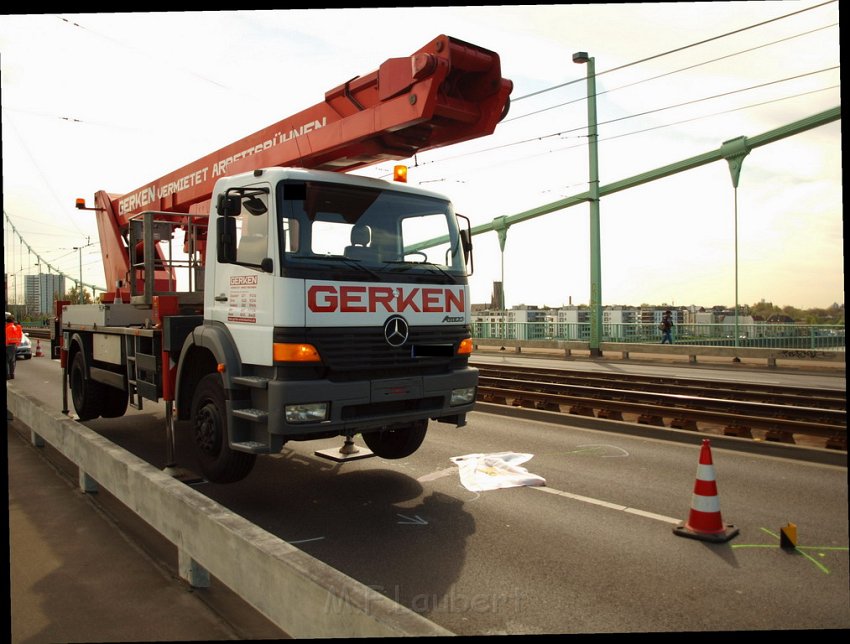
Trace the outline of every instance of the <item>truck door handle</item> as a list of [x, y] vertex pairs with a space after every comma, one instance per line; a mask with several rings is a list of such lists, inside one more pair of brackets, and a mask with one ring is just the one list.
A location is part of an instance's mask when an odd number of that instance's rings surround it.
[[228, 298], [225, 294], [221, 294], [214, 297], [215, 301], [223, 302], [227, 302]]

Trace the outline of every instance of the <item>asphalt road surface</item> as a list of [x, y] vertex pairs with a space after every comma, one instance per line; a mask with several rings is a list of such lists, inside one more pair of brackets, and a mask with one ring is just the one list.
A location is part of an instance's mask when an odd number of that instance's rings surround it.
[[[819, 629], [850, 628], [850, 591], [848, 557], [848, 481], [846, 468], [749, 454], [711, 447], [723, 521], [739, 528], [739, 535], [722, 544], [674, 535], [673, 527], [689, 516], [702, 436], [684, 444], [523, 420], [476, 412], [462, 430], [432, 422], [423, 447], [411, 457], [394, 462], [373, 457], [339, 464], [316, 455], [315, 450], [341, 447], [341, 440], [286, 444], [282, 454], [260, 458], [248, 479], [232, 485], [199, 484], [196, 489], [276, 535], [458, 634], [617, 633]], [[164, 406], [146, 402], [143, 411], [131, 409], [124, 418], [89, 421], [86, 425], [158, 467], [165, 466]], [[522, 466], [545, 481], [545, 486], [524, 486], [476, 492], [464, 485], [453, 457], [506, 452], [532, 455]], [[18, 366], [16, 383], [61, 410], [60, 372], [57, 361], [34, 359]], [[780, 529], [791, 522], [797, 527], [797, 548], [780, 548]], [[190, 446], [182, 435], [178, 440], [178, 457], [183, 465], [191, 465]], [[686, 373], [688, 366], [666, 368]]]

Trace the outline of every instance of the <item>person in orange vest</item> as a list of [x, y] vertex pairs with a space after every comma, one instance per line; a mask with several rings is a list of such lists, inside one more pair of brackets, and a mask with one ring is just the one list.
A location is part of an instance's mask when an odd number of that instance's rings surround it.
[[14, 379], [14, 375], [16, 362], [16, 355], [17, 345], [21, 342], [23, 333], [21, 326], [16, 323], [12, 315], [7, 315], [6, 320], [5, 332], [6, 348], [6, 372], [7, 380]]

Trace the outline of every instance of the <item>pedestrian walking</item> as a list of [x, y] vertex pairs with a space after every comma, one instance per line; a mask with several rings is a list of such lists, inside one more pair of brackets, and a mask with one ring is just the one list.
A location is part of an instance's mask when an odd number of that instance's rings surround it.
[[672, 344], [672, 328], [674, 327], [671, 310], [666, 310], [662, 317], [662, 321], [659, 327], [662, 332], [661, 344], [665, 343]]
[[16, 323], [13, 316], [10, 314], [6, 316], [5, 336], [6, 348], [6, 374], [7, 380], [14, 379], [16, 360], [16, 353], [18, 344], [20, 344], [23, 334], [22, 327]]

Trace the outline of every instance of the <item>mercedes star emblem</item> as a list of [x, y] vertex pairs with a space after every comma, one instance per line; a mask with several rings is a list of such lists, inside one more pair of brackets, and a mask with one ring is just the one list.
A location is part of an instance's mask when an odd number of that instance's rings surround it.
[[404, 318], [400, 316], [391, 316], [386, 322], [384, 326], [384, 337], [388, 344], [393, 347], [400, 347], [408, 340], [409, 328], [408, 324]]

